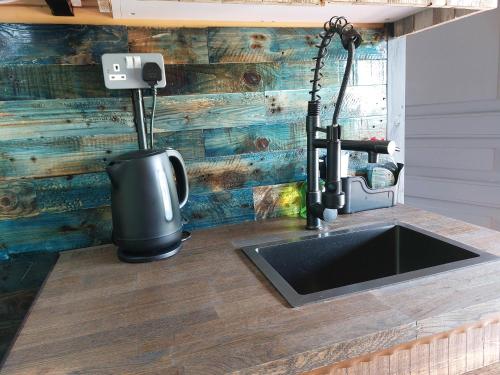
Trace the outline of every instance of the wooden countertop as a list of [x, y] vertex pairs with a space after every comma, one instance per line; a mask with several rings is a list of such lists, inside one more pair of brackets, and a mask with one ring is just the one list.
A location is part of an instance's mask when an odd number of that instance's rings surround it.
[[[1, 372], [5, 374], [217, 374], [223, 373], [282, 374], [298, 373], [482, 320], [500, 316], [500, 262], [496, 261], [337, 299], [292, 309], [238, 248], [247, 245], [273, 241], [312, 233], [303, 229], [304, 221], [297, 219], [276, 219], [263, 222], [241, 224], [197, 231], [179, 254], [165, 261], [143, 264], [127, 264], [118, 262], [113, 245], [63, 253], [35, 303]], [[500, 256], [500, 233], [405, 206], [341, 216], [329, 229], [397, 219]]]

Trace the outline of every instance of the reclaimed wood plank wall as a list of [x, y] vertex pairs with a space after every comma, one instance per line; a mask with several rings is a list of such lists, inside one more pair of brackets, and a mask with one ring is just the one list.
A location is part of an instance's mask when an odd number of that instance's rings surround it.
[[[112, 26], [0, 24], [0, 254], [42, 250], [56, 251], [108, 243], [111, 230], [108, 181], [103, 168], [116, 155], [135, 148], [136, 142], [129, 93], [105, 90], [99, 58], [105, 52], [162, 52], [166, 65], [167, 87], [159, 91], [156, 122], [156, 146], [177, 148], [186, 159], [191, 187], [190, 202], [184, 211], [190, 229], [297, 213], [299, 199], [297, 183], [305, 179], [305, 140], [304, 121], [311, 75], [319, 29], [297, 28], [219, 28], [171, 29]], [[387, 42], [385, 29], [363, 29], [364, 44], [358, 49], [342, 113], [345, 138], [354, 139], [386, 136], [386, 94]], [[325, 68], [322, 94], [324, 119], [331, 117], [346, 58], [345, 52], [338, 41], [333, 41]]]

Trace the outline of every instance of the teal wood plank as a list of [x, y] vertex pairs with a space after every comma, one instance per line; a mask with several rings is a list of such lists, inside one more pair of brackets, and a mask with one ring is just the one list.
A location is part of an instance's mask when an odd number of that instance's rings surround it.
[[260, 63], [262, 64], [243, 63], [245, 64], [181, 64], [165, 65], [165, 73], [167, 78], [167, 86], [158, 90], [159, 95], [211, 94], [215, 93], [250, 92], [254, 92], [263, 91], [265, 86], [271, 84], [274, 77], [273, 72], [274, 68], [272, 64]]
[[[265, 83], [266, 91], [275, 90], [284, 90], [311, 89], [311, 84], [310, 80], [314, 77], [311, 70], [314, 66], [312, 61], [308, 63], [285, 63], [272, 65], [272, 73], [275, 77]], [[386, 61], [382, 60], [364, 60], [355, 62], [352, 67], [349, 81], [349, 85], [373, 85], [386, 84]], [[340, 87], [343, 78], [345, 67], [345, 61], [332, 61], [331, 63], [327, 63], [321, 71], [323, 76], [320, 82], [323, 88]]]
[[[269, 124], [265, 126], [255, 125], [244, 127], [205, 129], [203, 134], [206, 156], [209, 157], [229, 155], [270, 151], [280, 151], [296, 149], [302, 149], [306, 147], [306, 139], [305, 120], [301, 123]], [[380, 138], [386, 138], [386, 116], [376, 116], [372, 117], [365, 117], [342, 119], [338, 122], [342, 125], [342, 139], [366, 140], [373, 137]]]
[[[136, 134], [126, 134], [122, 135], [109, 135], [77, 137], [57, 137], [47, 138], [43, 137], [0, 141], [0, 180], [15, 179], [22, 177], [37, 177], [58, 176], [102, 171], [110, 160], [116, 155], [137, 149], [137, 139]], [[160, 147], [175, 147], [187, 159], [198, 159], [204, 156], [204, 150], [201, 130], [182, 132], [172, 132], [156, 133], [155, 138], [155, 146]]]
[[255, 125], [254, 126], [230, 128], [221, 128], [204, 130], [203, 133], [206, 155], [208, 157], [261, 152], [272, 151], [280, 151], [303, 148], [306, 146], [306, 133], [304, 124], [273, 124], [265, 126]]
[[0, 220], [7, 220], [22, 217], [36, 216], [43, 213], [73, 211], [108, 206], [110, 202], [110, 183], [105, 172], [58, 177], [21, 179], [17, 180], [0, 182]]
[[[375, 85], [371, 86], [352, 86], [347, 88], [342, 108], [340, 114], [340, 118], [350, 118], [374, 116], [386, 116], [387, 111], [386, 94], [386, 85]], [[309, 90], [291, 90], [287, 91], [266, 91], [266, 105], [267, 109], [266, 118], [269, 124], [276, 123], [304, 123], [307, 110], [307, 103], [310, 98]], [[323, 89], [318, 93], [322, 96], [321, 105], [321, 113], [323, 125], [330, 125], [338, 90], [335, 88], [329, 88]]]
[[[155, 128], [164, 131], [181, 131], [197, 129], [220, 128], [254, 125], [266, 125], [266, 114], [264, 93], [259, 93], [241, 93], [219, 94], [193, 95], [166, 96], [158, 98], [155, 119]], [[148, 97], [145, 102], [146, 107], [150, 108], [151, 102]]]
[[[110, 243], [112, 226], [110, 206], [98, 207], [100, 208], [78, 209], [61, 212], [54, 210], [47, 211], [42, 210], [36, 216], [21, 217], [11, 220], [0, 220], [0, 253], [15, 253], [37, 251], [58, 251]], [[197, 195], [191, 195], [188, 203], [181, 213], [188, 221], [186, 228], [190, 230], [223, 224], [254, 220], [252, 188]], [[62, 193], [67, 199], [78, 200], [76, 193], [67, 189]], [[79, 193], [81, 197], [87, 197], [88, 193], [81, 191]], [[101, 185], [99, 189], [104, 192], [105, 186]]]
[[[210, 63], [244, 62], [273, 62], [310, 61], [317, 53], [316, 45], [320, 42], [318, 34], [322, 29], [312, 28], [254, 28], [225, 27], [221, 28], [208, 28], [208, 49]], [[363, 40], [362, 45], [357, 49], [356, 59], [385, 59], [387, 55], [387, 42], [384, 28], [380, 29], [360, 29]], [[347, 55], [337, 36], [331, 43], [329, 49], [329, 59], [333, 60], [346, 59]]]
[[7, 66], [0, 66], [0, 101], [13, 100], [46, 99], [51, 99], [105, 97], [127, 96], [131, 95], [125, 90], [109, 90], [105, 88], [104, 83], [101, 65], [11, 65]]
[[61, 25], [37, 24], [5, 24], [0, 24], [0, 65], [21, 64], [66, 64], [77, 65], [100, 64], [102, 54], [107, 53], [127, 52], [127, 29], [123, 26]]
[[190, 189], [194, 194], [199, 194], [264, 185], [277, 184], [287, 182], [299, 181], [305, 178], [305, 166], [306, 158], [304, 150], [298, 148], [297, 150], [253, 153], [239, 155], [208, 158], [203, 161], [187, 163]]
[[58, 251], [92, 246], [110, 242], [111, 232], [111, 212], [109, 207], [94, 209], [56, 213], [47, 213], [32, 217], [0, 221], [0, 248], [6, 249], [10, 253], [14, 253], [34, 251]]
[[9, 101], [0, 102], [0, 141], [24, 138], [35, 138], [41, 135], [45, 137], [68, 136], [79, 136], [121, 134], [136, 132], [133, 120], [131, 100], [127, 98], [91, 98], [87, 99], [64, 99]]
[[[0, 183], [0, 221], [11, 221], [16, 219], [43, 216], [47, 214], [64, 213], [106, 207], [110, 205], [110, 194], [111, 188], [107, 175], [101, 172], [64, 177], [19, 180]], [[190, 194], [188, 203], [182, 211], [183, 215], [189, 222], [191, 228], [205, 227], [225, 223], [231, 223], [246, 220], [254, 220], [253, 207], [252, 188], [204, 194]]]
[[188, 221], [185, 227], [188, 230], [199, 228], [209, 227], [217, 225], [238, 223], [244, 221], [254, 221], [254, 215], [252, 188], [230, 190], [208, 194], [199, 194], [190, 196], [188, 203], [182, 210], [182, 214]]
[[160, 28], [138, 27], [128, 27], [128, 33], [129, 51], [143, 53], [162, 53], [165, 64], [208, 64], [207, 28]]

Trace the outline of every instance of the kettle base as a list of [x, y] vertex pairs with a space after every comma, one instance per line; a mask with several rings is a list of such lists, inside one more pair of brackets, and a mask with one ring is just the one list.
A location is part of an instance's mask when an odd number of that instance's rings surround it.
[[120, 248], [118, 250], [117, 254], [119, 259], [124, 262], [131, 263], [139, 263], [150, 262], [154, 261], [168, 258], [178, 253], [182, 246], [180, 241], [179, 243], [171, 247], [157, 251], [143, 252], [128, 252]]

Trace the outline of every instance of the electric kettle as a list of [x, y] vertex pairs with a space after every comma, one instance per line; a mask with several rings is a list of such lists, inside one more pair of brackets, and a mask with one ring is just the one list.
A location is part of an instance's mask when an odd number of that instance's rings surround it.
[[182, 246], [182, 221], [180, 210], [186, 203], [188, 198], [188, 181], [185, 165], [180, 153], [173, 149], [153, 150], [149, 149], [130, 152], [119, 156], [110, 162], [106, 169], [111, 182], [111, 196], [113, 231], [112, 238], [114, 244], [118, 246], [118, 256], [120, 260], [127, 262], [146, 262], [166, 258], [176, 254]]

